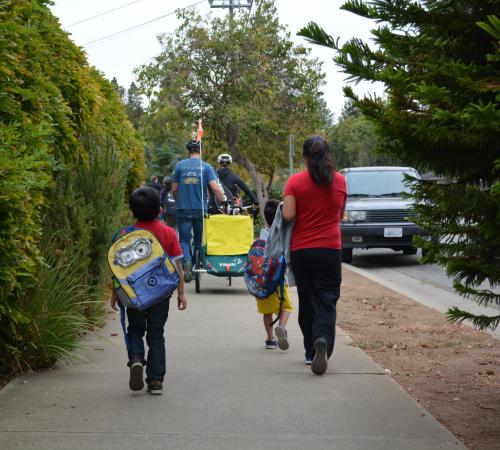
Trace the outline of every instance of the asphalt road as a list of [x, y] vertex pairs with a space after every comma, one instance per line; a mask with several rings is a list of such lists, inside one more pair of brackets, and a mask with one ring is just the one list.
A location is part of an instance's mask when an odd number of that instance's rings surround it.
[[434, 285], [450, 292], [454, 293], [452, 282], [447, 276], [443, 268], [436, 264], [420, 264], [421, 254], [420, 249], [416, 255], [404, 255], [399, 251], [394, 251], [390, 249], [373, 249], [367, 250], [355, 249], [353, 253], [352, 265], [365, 270], [382, 277], [390, 271], [396, 272], [426, 283]]

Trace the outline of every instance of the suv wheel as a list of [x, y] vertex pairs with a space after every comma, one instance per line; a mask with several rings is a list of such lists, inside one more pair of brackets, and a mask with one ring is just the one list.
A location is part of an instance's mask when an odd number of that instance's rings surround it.
[[415, 248], [411, 246], [407, 247], [405, 247], [401, 250], [403, 250], [403, 255], [416, 255], [417, 253], [417, 248]]
[[343, 248], [342, 251], [342, 262], [349, 263], [351, 263], [352, 260], [353, 250], [352, 248]]

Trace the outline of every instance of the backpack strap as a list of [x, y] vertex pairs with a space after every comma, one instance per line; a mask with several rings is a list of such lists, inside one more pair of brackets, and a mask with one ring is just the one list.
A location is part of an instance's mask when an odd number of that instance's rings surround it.
[[[126, 311], [120, 302], [118, 302], [120, 310], [120, 321], [124, 337], [127, 353], [129, 353], [129, 342], [126, 325]], [[113, 243], [121, 237], [137, 229], [136, 225], [130, 225], [125, 227], [124, 227], [113, 234], [112, 238]], [[117, 281], [114, 275], [112, 275], [113, 287], [115, 289]]]
[[272, 327], [278, 320], [281, 324], [281, 318], [283, 307], [284, 300], [284, 296], [285, 278], [286, 265], [283, 261], [283, 266], [281, 270], [279, 281], [278, 290], [278, 296], [280, 301], [278, 314], [276, 318], [271, 324]]
[[[127, 353], [129, 353], [130, 348], [129, 345], [129, 341], [126, 326], [126, 314], [125, 307], [122, 306], [120, 302], [117, 303], [119, 303], [120, 313], [120, 321], [124, 335], [125, 344], [126, 344]], [[129, 357], [130, 359], [130, 354]]]
[[123, 236], [129, 233], [138, 229], [135, 225], [130, 225], [125, 227], [124, 227], [114, 233], [112, 237], [112, 243], [113, 243], [122, 236]]

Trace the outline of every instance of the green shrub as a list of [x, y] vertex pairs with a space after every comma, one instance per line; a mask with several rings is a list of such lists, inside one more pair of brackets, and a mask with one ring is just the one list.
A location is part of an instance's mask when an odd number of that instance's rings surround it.
[[115, 149], [114, 141], [109, 140], [105, 146], [100, 146], [93, 139], [86, 137], [85, 144], [89, 160], [76, 177], [77, 184], [88, 208], [88, 226], [90, 230], [91, 247], [89, 254], [89, 265], [88, 270], [89, 282], [92, 287], [92, 297], [96, 302], [92, 303], [95, 307], [91, 312], [89, 309], [89, 315], [94, 316], [98, 315], [99, 307], [102, 303], [97, 302], [102, 297], [103, 291], [110, 274], [107, 268], [107, 253], [112, 235], [118, 227], [120, 217], [124, 208], [124, 197], [128, 178], [128, 174], [132, 164], [121, 160]]
[[9, 375], [16, 371], [45, 366], [71, 351], [81, 330], [98, 319], [102, 311], [99, 301], [106, 278], [104, 258], [110, 235], [121, 214], [124, 196], [139, 184], [144, 176], [144, 154], [142, 144], [126, 117], [125, 110], [115, 89], [98, 71], [88, 65], [84, 53], [70, 40], [50, 11], [47, 0], [4, 0], [0, 4], [0, 150], [0, 373]]
[[70, 360], [72, 351], [78, 346], [78, 337], [94, 323], [85, 316], [85, 311], [91, 302], [89, 294], [90, 287], [85, 284], [86, 274], [81, 272], [76, 258], [70, 258], [67, 262], [62, 259], [54, 247], [49, 247], [43, 253], [45, 262], [40, 268], [38, 275], [38, 285], [34, 291], [26, 294], [21, 298], [23, 310], [29, 321], [22, 329], [23, 335], [23, 342], [16, 363], [19, 370], [24, 371], [49, 366], [58, 360]]

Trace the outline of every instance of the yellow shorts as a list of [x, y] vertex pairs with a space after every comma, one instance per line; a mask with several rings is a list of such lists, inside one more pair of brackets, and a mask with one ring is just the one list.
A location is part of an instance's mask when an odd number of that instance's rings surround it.
[[[268, 297], [264, 299], [257, 299], [257, 307], [258, 313], [263, 314], [278, 314], [279, 312], [280, 301], [278, 293], [278, 290]], [[293, 312], [293, 305], [289, 295], [288, 286], [285, 285], [284, 290], [284, 297], [282, 309], [284, 311]]]

